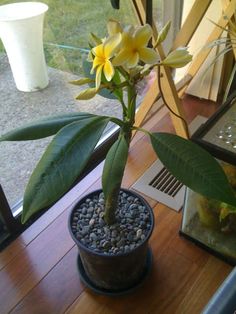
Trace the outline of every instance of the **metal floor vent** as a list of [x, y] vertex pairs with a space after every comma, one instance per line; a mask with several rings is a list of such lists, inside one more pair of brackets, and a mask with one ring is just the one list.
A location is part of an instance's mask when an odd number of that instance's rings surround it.
[[[136, 190], [169, 207], [179, 212], [182, 206], [183, 206], [185, 190], [185, 186], [176, 179], [164, 166], [158, 159], [152, 165], [134, 184], [132, 187]], [[206, 121], [206, 118], [199, 116], [197, 116], [189, 126], [191, 135], [200, 125]]]
[[156, 189], [169, 195], [170, 196], [175, 197], [183, 185], [183, 184], [176, 179], [164, 166], [161, 170], [153, 179], [149, 184], [151, 186]]
[[183, 204], [185, 190], [185, 186], [176, 179], [163, 165], [160, 160], [156, 160], [152, 165], [134, 184], [132, 187], [136, 190], [148, 196], [157, 201], [162, 203], [175, 210], [178, 211], [180, 210]]

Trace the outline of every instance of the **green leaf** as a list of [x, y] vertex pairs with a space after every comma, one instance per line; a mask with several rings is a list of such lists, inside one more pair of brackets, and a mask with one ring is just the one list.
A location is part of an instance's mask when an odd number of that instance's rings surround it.
[[44, 118], [36, 121], [32, 123], [27, 124], [24, 126], [20, 127], [8, 132], [0, 137], [0, 141], [19, 141], [34, 140], [47, 137], [57, 133], [60, 129], [69, 124], [75, 121], [81, 121], [88, 118], [97, 116], [87, 113], [70, 113], [72, 114], [67, 114]]
[[80, 86], [83, 85], [91, 83], [95, 83], [95, 81], [93, 79], [89, 78], [80, 78], [82, 79], [75, 80], [68, 82], [71, 84]]
[[189, 54], [189, 53], [185, 47], [180, 47], [182, 48], [178, 48], [170, 53], [161, 63], [163, 65], [171, 67], [176, 68], [182, 67], [188, 64], [192, 59], [192, 55]]
[[168, 21], [166, 24], [161, 30], [158, 34], [158, 37], [154, 46], [154, 48], [156, 47], [165, 40], [168, 33], [171, 25], [171, 21]]
[[[214, 20], [209, 19], [210, 22], [222, 30], [222, 33], [224, 31], [228, 33], [229, 34], [235, 35], [233, 34], [235, 33], [231, 32], [231, 29], [227, 27], [224, 27], [220, 25], [213, 21]], [[223, 17], [226, 19], [228, 19], [228, 24], [230, 21], [227, 16]]]
[[155, 133], [150, 135], [153, 148], [163, 164], [177, 179], [194, 191], [208, 197], [236, 206], [236, 199], [233, 190], [229, 184], [225, 174], [217, 161], [206, 151], [196, 144], [190, 141], [173, 134], [165, 133]]
[[109, 118], [101, 117], [91, 117], [78, 122], [74, 122], [66, 126], [55, 136], [43, 155], [40, 160], [31, 176], [26, 188], [23, 204], [22, 222], [24, 223], [34, 214], [57, 200], [68, 190], [79, 175], [83, 170], [87, 163], [106, 126], [109, 121]]
[[206, 45], [205, 45], [203, 49], [208, 49], [222, 45], [230, 45], [231, 41], [231, 39], [227, 37], [222, 37], [218, 39], [213, 41]]
[[77, 100], [88, 100], [93, 98], [98, 92], [98, 91], [95, 87], [93, 88], [89, 88], [85, 90], [84, 90], [78, 95], [76, 97]]
[[102, 44], [102, 40], [93, 33], [90, 33], [89, 44], [90, 42], [92, 46], [96, 46]]
[[107, 154], [103, 171], [102, 179], [103, 193], [104, 191], [105, 200], [111, 197], [119, 191], [127, 159], [128, 155], [128, 145], [124, 137], [124, 135], [120, 135], [118, 139], [112, 146]]
[[[120, 102], [123, 102], [123, 92], [122, 88], [118, 88], [114, 90], [114, 94]], [[112, 79], [115, 84], [118, 85], [121, 83], [120, 75], [118, 71], [116, 69], [115, 71], [115, 75], [114, 73], [113, 79]]]

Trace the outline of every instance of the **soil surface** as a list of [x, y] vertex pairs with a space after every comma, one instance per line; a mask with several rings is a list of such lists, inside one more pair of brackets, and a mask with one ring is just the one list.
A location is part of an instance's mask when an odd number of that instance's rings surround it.
[[83, 245], [93, 251], [104, 254], [111, 255], [118, 255], [130, 252], [143, 243], [149, 237], [152, 227], [152, 221], [149, 209], [146, 206], [138, 197], [129, 193], [122, 191], [120, 192], [119, 203], [116, 213], [116, 223], [111, 225], [107, 225], [104, 220], [104, 195], [98, 191], [85, 199], [80, 201], [74, 210], [71, 223], [72, 231], [77, 240]]

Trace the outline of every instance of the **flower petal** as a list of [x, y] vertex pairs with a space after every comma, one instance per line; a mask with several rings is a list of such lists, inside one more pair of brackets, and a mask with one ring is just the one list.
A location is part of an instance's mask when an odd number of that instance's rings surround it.
[[137, 65], [139, 60], [139, 56], [138, 52], [133, 52], [133, 53], [129, 55], [129, 60], [128, 58], [126, 65], [127, 63], [128, 68], [132, 68], [136, 66]]
[[104, 54], [105, 58], [111, 58], [114, 54], [115, 50], [117, 49], [119, 44], [120, 44], [122, 38], [121, 33], [119, 33], [117, 34], [112, 36], [107, 39], [104, 43]]
[[135, 31], [135, 27], [132, 25], [128, 25], [124, 27], [123, 32], [125, 32], [129, 34], [130, 36], [134, 36], [133, 35]]
[[127, 48], [132, 46], [133, 48], [133, 42], [134, 38], [128, 33], [127, 32], [123, 32], [122, 35], [122, 39], [121, 46], [126, 48], [127, 50]]
[[103, 71], [104, 74], [107, 80], [108, 81], [109, 81], [113, 78], [115, 70], [114, 72], [114, 68], [112, 64], [108, 59], [104, 66]]
[[105, 62], [103, 58], [97, 57], [95, 57], [93, 61], [93, 65], [91, 71], [92, 74], [94, 70], [94, 69], [100, 65], [104, 65]]
[[114, 35], [118, 33], [122, 33], [122, 31], [123, 31], [121, 26], [119, 22], [113, 19], [110, 19], [107, 24], [108, 33], [110, 36]]
[[101, 77], [103, 66], [104, 65], [101, 65], [97, 67], [96, 72], [96, 90], [100, 87], [101, 81]]
[[139, 49], [139, 56], [140, 60], [141, 60], [145, 63], [149, 64], [153, 64], [157, 63], [158, 59], [158, 55], [156, 51], [154, 49], [148, 48], [143, 48]]
[[115, 67], [116, 66], [122, 65], [126, 63], [130, 56], [130, 50], [124, 49], [120, 51], [115, 57], [112, 61], [112, 63]]
[[147, 46], [148, 43], [152, 35], [152, 27], [151, 29], [150, 25], [146, 24], [146, 25], [139, 27], [136, 32], [134, 38], [135, 36], [135, 41], [136, 47], [143, 47]]
[[103, 57], [104, 55], [104, 46], [105, 45], [101, 44], [97, 46], [92, 49], [92, 53], [96, 56], [99, 57]]

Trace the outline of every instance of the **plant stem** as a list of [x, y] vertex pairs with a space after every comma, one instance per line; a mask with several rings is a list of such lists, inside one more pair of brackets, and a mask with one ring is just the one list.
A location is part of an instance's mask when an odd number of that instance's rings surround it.
[[106, 201], [105, 208], [104, 219], [106, 223], [106, 224], [111, 225], [115, 223], [116, 221], [116, 217], [115, 215], [116, 209], [118, 206], [119, 194], [120, 188], [118, 191], [114, 191]]
[[139, 127], [133, 126], [132, 129], [133, 130], [141, 131], [142, 132], [149, 136], [151, 135], [151, 133], [145, 129]]
[[[129, 84], [127, 90], [128, 94], [127, 107], [127, 112], [123, 112], [123, 120], [118, 141], [114, 144], [112, 154], [107, 157], [105, 164], [108, 160], [112, 165], [115, 160], [114, 156], [115, 156], [118, 150], [119, 145], [125, 140], [125, 148], [123, 151], [126, 154], [122, 156], [122, 166], [119, 170], [119, 175], [115, 175], [115, 182], [109, 190], [109, 193], [105, 193], [105, 213], [104, 218], [105, 222], [109, 225], [116, 223], [116, 218], [115, 213], [118, 206], [119, 200], [119, 195], [124, 172], [127, 161], [128, 155], [128, 151], [130, 144], [132, 133], [132, 128], [134, 124], [135, 118], [136, 96], [136, 92], [135, 87]], [[118, 119], [119, 126], [121, 121]], [[116, 120], [112, 118], [113, 122]]]
[[134, 87], [130, 85], [128, 87], [128, 118], [130, 121], [133, 127], [135, 117], [136, 101], [136, 92]]
[[[124, 139], [127, 144], [127, 151], [125, 148], [125, 154], [121, 157], [122, 161], [122, 167], [119, 168], [119, 175], [114, 174], [114, 177], [111, 178], [115, 180], [115, 182], [116, 183], [112, 184], [112, 189], [111, 187], [108, 194], [104, 192], [105, 200], [105, 213], [104, 218], [105, 222], [109, 225], [114, 224], [116, 221], [116, 216], [115, 214], [119, 204], [119, 196], [123, 177], [126, 163], [127, 163], [129, 144], [130, 146], [130, 138], [131, 131], [130, 133], [130, 128], [127, 128], [125, 132], [124, 128], [120, 130], [120, 134], [118, 140], [118, 145], [124, 141]], [[115, 165], [114, 162], [119, 162], [119, 160], [112, 158], [111, 162]], [[117, 145], [116, 148], [118, 147]]]
[[116, 124], [122, 128], [123, 126], [124, 128], [124, 122], [118, 118], [115, 117], [111, 117], [110, 121]]
[[187, 134], [187, 137], [190, 138], [188, 127], [188, 125], [185, 119], [181, 116], [174, 112], [169, 106], [166, 101], [162, 88], [161, 83], [161, 79], [160, 66], [161, 65], [157, 66], [157, 80], [160, 94], [164, 104], [172, 114], [182, 120], [184, 124], [185, 130]]

